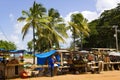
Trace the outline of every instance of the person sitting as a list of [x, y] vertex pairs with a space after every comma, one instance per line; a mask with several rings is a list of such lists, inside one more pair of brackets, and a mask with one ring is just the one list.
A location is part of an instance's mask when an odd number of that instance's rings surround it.
[[26, 71], [24, 70], [20, 72], [20, 77], [23, 78], [28, 78], [28, 75]]

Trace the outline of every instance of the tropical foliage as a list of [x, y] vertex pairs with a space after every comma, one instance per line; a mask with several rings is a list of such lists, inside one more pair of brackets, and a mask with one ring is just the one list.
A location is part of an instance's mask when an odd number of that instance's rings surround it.
[[[120, 28], [120, 20], [119, 22], [120, 18], [120, 13], [119, 15], [120, 11], [120, 4], [117, 4], [119, 5], [115, 8], [110, 10], [106, 10], [101, 14], [99, 18], [89, 23], [89, 24], [91, 31], [90, 35], [87, 39], [86, 37], [87, 43], [83, 46], [86, 47], [90, 47], [88, 48], [93, 47], [100, 47], [111, 48], [115, 48], [115, 39], [114, 35], [115, 33], [115, 29], [112, 27], [115, 26], [113, 25], [118, 26], [118, 31]], [[119, 31], [118, 34], [118, 42], [120, 38], [119, 34], [120, 35]]]
[[[37, 31], [39, 28], [44, 26], [46, 21], [43, 17], [42, 19], [42, 17], [46, 11], [45, 7], [42, 6], [42, 4], [37, 4], [35, 1], [33, 5], [29, 10], [30, 11], [22, 11], [23, 16], [19, 18], [18, 17], [18, 21], [24, 21], [27, 23], [23, 26], [22, 30], [23, 36], [23, 40], [24, 38], [28, 32], [31, 27], [33, 28], [33, 41], [32, 39], [33, 43], [33, 53], [35, 54], [35, 41], [36, 43], [35, 34], [35, 29]], [[35, 63], [35, 55], [34, 57], [33, 63]]]
[[11, 42], [0, 40], [0, 49], [9, 50], [16, 50], [17, 47], [16, 46], [13, 42]]
[[[33, 28], [33, 40], [32, 40], [34, 44], [33, 43], [33, 47], [34, 49], [32, 50], [40, 51], [40, 52], [51, 49], [53, 46], [57, 46], [55, 47], [59, 48], [59, 42], [62, 41], [60, 42], [65, 42], [63, 38], [63, 37], [67, 38], [68, 37], [66, 31], [67, 30], [63, 21], [62, 17], [60, 17], [60, 15], [58, 11], [52, 8], [48, 11], [48, 13], [47, 15], [46, 8], [41, 5], [42, 4], [37, 4], [35, 1], [33, 5], [29, 10], [30, 11], [22, 11], [23, 15], [22, 17], [18, 18], [18, 21], [24, 21], [27, 23], [23, 26], [22, 30], [23, 36], [23, 40], [24, 38], [28, 32], [31, 27]], [[29, 44], [29, 48], [31, 47]]]
[[[115, 8], [110, 10], [106, 10], [102, 13], [98, 19], [91, 21], [88, 25], [88, 22], [86, 18], [80, 13], [72, 14], [71, 16], [71, 20], [69, 23], [68, 21], [69, 27], [66, 27], [66, 23], [65, 25], [63, 18], [60, 15], [60, 14], [56, 9], [52, 8], [48, 10], [42, 5], [35, 2], [34, 2], [33, 6], [28, 10], [30, 11], [22, 11], [23, 15], [23, 16], [18, 19], [18, 21], [25, 21], [26, 23], [23, 27], [22, 31], [23, 35], [23, 40], [30, 28], [33, 28], [33, 40], [29, 40], [33, 42], [28, 43], [28, 49], [42, 52], [48, 50], [52, 48], [60, 48], [60, 42], [65, 42], [64, 38], [68, 38], [67, 30], [69, 30], [72, 32], [73, 44], [72, 42], [71, 46], [74, 46], [74, 51], [76, 46], [81, 48], [80, 49], [84, 48], [99, 47], [107, 47], [114, 48], [115, 46], [115, 40], [114, 36], [115, 30], [112, 26], [117, 25], [119, 30], [120, 22], [120, 4]], [[120, 36], [118, 36], [118, 40], [119, 42]], [[119, 32], [118, 34], [119, 35]]]
[[32, 43], [32, 41], [29, 41], [27, 44], [27, 49], [31, 52], [33, 48]]
[[[42, 28], [41, 33], [39, 30], [38, 33], [37, 47], [39, 48], [36, 48], [40, 51], [43, 51], [47, 49], [49, 50], [50, 49], [54, 47], [52, 46], [56, 46], [56, 48], [57, 48], [61, 47], [59, 46], [59, 42], [65, 42], [63, 38], [63, 37], [67, 38], [69, 36], [67, 36], [65, 24], [64, 25], [63, 20], [60, 16], [59, 12], [56, 10], [52, 8], [48, 10], [48, 12], [47, 16], [49, 21], [46, 25], [48, 25], [46, 26], [50, 28]], [[39, 35], [40, 32], [42, 35]]]
[[[80, 44], [81, 42], [81, 49], [82, 47], [82, 40], [83, 36], [89, 36], [89, 33], [90, 31], [87, 24], [87, 20], [85, 19], [81, 13], [75, 13], [77, 14], [72, 14], [71, 17], [71, 22], [69, 22], [71, 32], [72, 32], [74, 44], [74, 51], [75, 49], [76, 44], [75, 46], [76, 42], [77, 42], [79, 42], [74, 39], [78, 38], [81, 38]], [[78, 44], [80, 43], [76, 43]]]

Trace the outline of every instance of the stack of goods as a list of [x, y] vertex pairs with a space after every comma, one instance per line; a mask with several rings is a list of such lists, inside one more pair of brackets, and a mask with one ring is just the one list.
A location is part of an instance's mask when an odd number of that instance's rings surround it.
[[9, 61], [8, 64], [19, 64], [19, 61], [17, 59], [13, 59]]

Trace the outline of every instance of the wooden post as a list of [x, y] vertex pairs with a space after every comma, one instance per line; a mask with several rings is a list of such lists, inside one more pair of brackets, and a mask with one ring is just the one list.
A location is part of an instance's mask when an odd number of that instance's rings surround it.
[[61, 64], [63, 67], [63, 53], [61, 51]]

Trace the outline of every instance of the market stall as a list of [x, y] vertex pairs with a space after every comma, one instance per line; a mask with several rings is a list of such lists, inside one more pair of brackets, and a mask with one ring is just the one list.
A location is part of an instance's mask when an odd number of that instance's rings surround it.
[[76, 51], [72, 52], [73, 54], [73, 67], [72, 65], [73, 71], [74, 73], [79, 72], [79, 73], [83, 72], [87, 72], [87, 59], [86, 59], [88, 52], [86, 51]]
[[[22, 52], [19, 50], [13, 51], [15, 52], [11, 51], [3, 50], [1, 51], [0, 52], [1, 59], [0, 64], [0, 75], [1, 73], [0, 77], [1, 79], [4, 78], [12, 78], [19, 77], [21, 71], [25, 68], [22, 66], [24, 65], [23, 61], [21, 62], [21, 56], [17, 57], [17, 58], [14, 56], [9, 56], [12, 54], [18, 54]], [[22, 58], [23, 60], [23, 56]]]
[[[43, 53], [39, 54], [41, 53], [37, 54], [36, 53], [37, 61], [37, 65], [48, 65], [47, 60], [48, 62], [48, 58], [52, 55], [54, 55], [56, 59], [57, 62], [54, 66], [54, 75], [58, 74], [59, 73], [69, 72], [69, 64], [68, 66], [69, 62], [68, 64], [68, 59], [70, 55], [69, 53], [71, 53], [67, 50], [51, 50], [51, 51]], [[59, 68], [60, 71], [59, 72], [57, 68]]]

